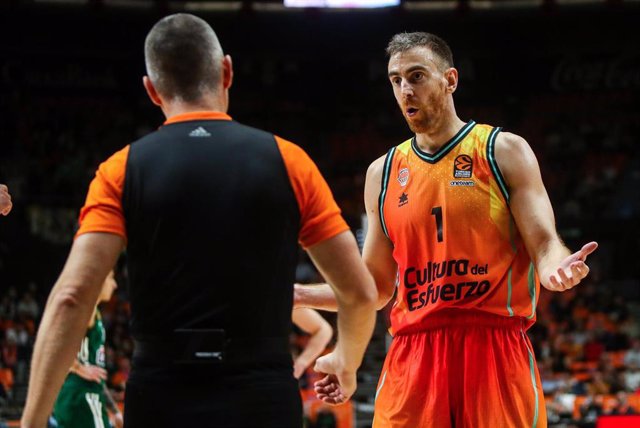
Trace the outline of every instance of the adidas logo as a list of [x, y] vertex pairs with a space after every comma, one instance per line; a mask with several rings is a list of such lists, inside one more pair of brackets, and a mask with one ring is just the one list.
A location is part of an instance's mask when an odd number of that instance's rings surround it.
[[202, 127], [198, 127], [190, 132], [189, 135], [191, 137], [210, 137], [211, 135], [209, 132]]

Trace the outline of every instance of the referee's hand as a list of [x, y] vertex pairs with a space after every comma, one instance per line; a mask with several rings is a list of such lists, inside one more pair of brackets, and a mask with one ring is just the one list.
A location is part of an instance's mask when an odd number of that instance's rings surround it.
[[314, 370], [319, 373], [326, 375], [314, 384], [314, 388], [317, 398], [330, 405], [339, 405], [345, 403], [353, 394], [357, 388], [356, 372], [344, 369], [342, 364], [338, 361], [338, 357], [335, 352], [317, 359]]

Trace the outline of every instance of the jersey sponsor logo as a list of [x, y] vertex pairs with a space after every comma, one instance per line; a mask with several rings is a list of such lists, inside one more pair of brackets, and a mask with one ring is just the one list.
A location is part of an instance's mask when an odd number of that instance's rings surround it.
[[489, 264], [471, 264], [470, 260], [464, 259], [453, 259], [440, 262], [428, 262], [424, 268], [409, 267], [405, 270], [403, 278], [406, 291], [405, 299], [408, 305], [409, 310], [413, 311], [441, 301], [463, 300], [481, 296], [487, 293], [491, 287], [491, 282], [480, 277], [488, 274]]
[[403, 168], [399, 171], [397, 180], [401, 186], [402, 187], [406, 186], [408, 182], [409, 178], [409, 172], [408, 168]]
[[439, 301], [463, 300], [468, 298], [479, 297], [487, 293], [490, 288], [490, 282], [486, 280], [481, 281], [472, 281], [458, 282], [457, 284], [449, 283], [438, 285], [431, 284], [423, 290], [414, 289], [409, 291], [406, 296], [409, 310], [412, 311], [423, 308], [429, 304], [434, 304]]
[[473, 166], [472, 158], [469, 155], [463, 154], [458, 156], [457, 156], [454, 162], [454, 167], [453, 178], [469, 178], [472, 176]]
[[403, 192], [400, 196], [399, 198], [399, 202], [398, 207], [401, 207], [407, 204], [408, 204], [408, 196], [407, 194]]
[[471, 180], [454, 180], [450, 181], [450, 186], [455, 187], [470, 187], [475, 186], [475, 182]]
[[96, 365], [100, 366], [101, 367], [105, 367], [106, 365], [105, 349], [104, 345], [102, 345], [97, 349], [96, 354]]
[[197, 127], [196, 129], [192, 130], [189, 134], [190, 137], [194, 137], [198, 138], [205, 137], [210, 137], [211, 135], [209, 132], [202, 127]]

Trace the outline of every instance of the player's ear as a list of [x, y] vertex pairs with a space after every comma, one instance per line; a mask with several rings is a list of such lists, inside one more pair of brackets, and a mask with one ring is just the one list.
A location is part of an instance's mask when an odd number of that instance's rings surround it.
[[162, 100], [159, 95], [157, 91], [149, 77], [145, 75], [143, 78], [143, 85], [151, 101], [157, 106], [162, 107]]
[[453, 93], [457, 89], [458, 81], [458, 72], [456, 68], [450, 67], [444, 71], [444, 76], [447, 82], [447, 86], [446, 89], [447, 93]]
[[227, 90], [231, 87], [233, 80], [233, 74], [234, 76], [233, 69], [232, 60], [230, 55], [225, 55], [222, 60], [222, 72], [223, 70], [222, 77], [223, 89]]

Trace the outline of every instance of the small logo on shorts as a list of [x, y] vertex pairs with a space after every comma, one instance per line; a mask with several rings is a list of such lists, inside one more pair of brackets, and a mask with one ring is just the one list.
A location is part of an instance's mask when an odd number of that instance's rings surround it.
[[455, 158], [454, 165], [454, 170], [453, 174], [454, 178], [471, 178], [473, 169], [472, 158], [468, 155], [463, 154]]
[[397, 180], [403, 188], [407, 184], [409, 177], [409, 172], [408, 168], [404, 168], [399, 171], [399, 172]]
[[191, 137], [210, 137], [211, 135], [209, 132], [202, 127], [198, 127], [190, 132], [189, 135]]
[[398, 207], [401, 207], [407, 204], [408, 204], [408, 196], [407, 194], [403, 192], [399, 198], [399, 202]]

